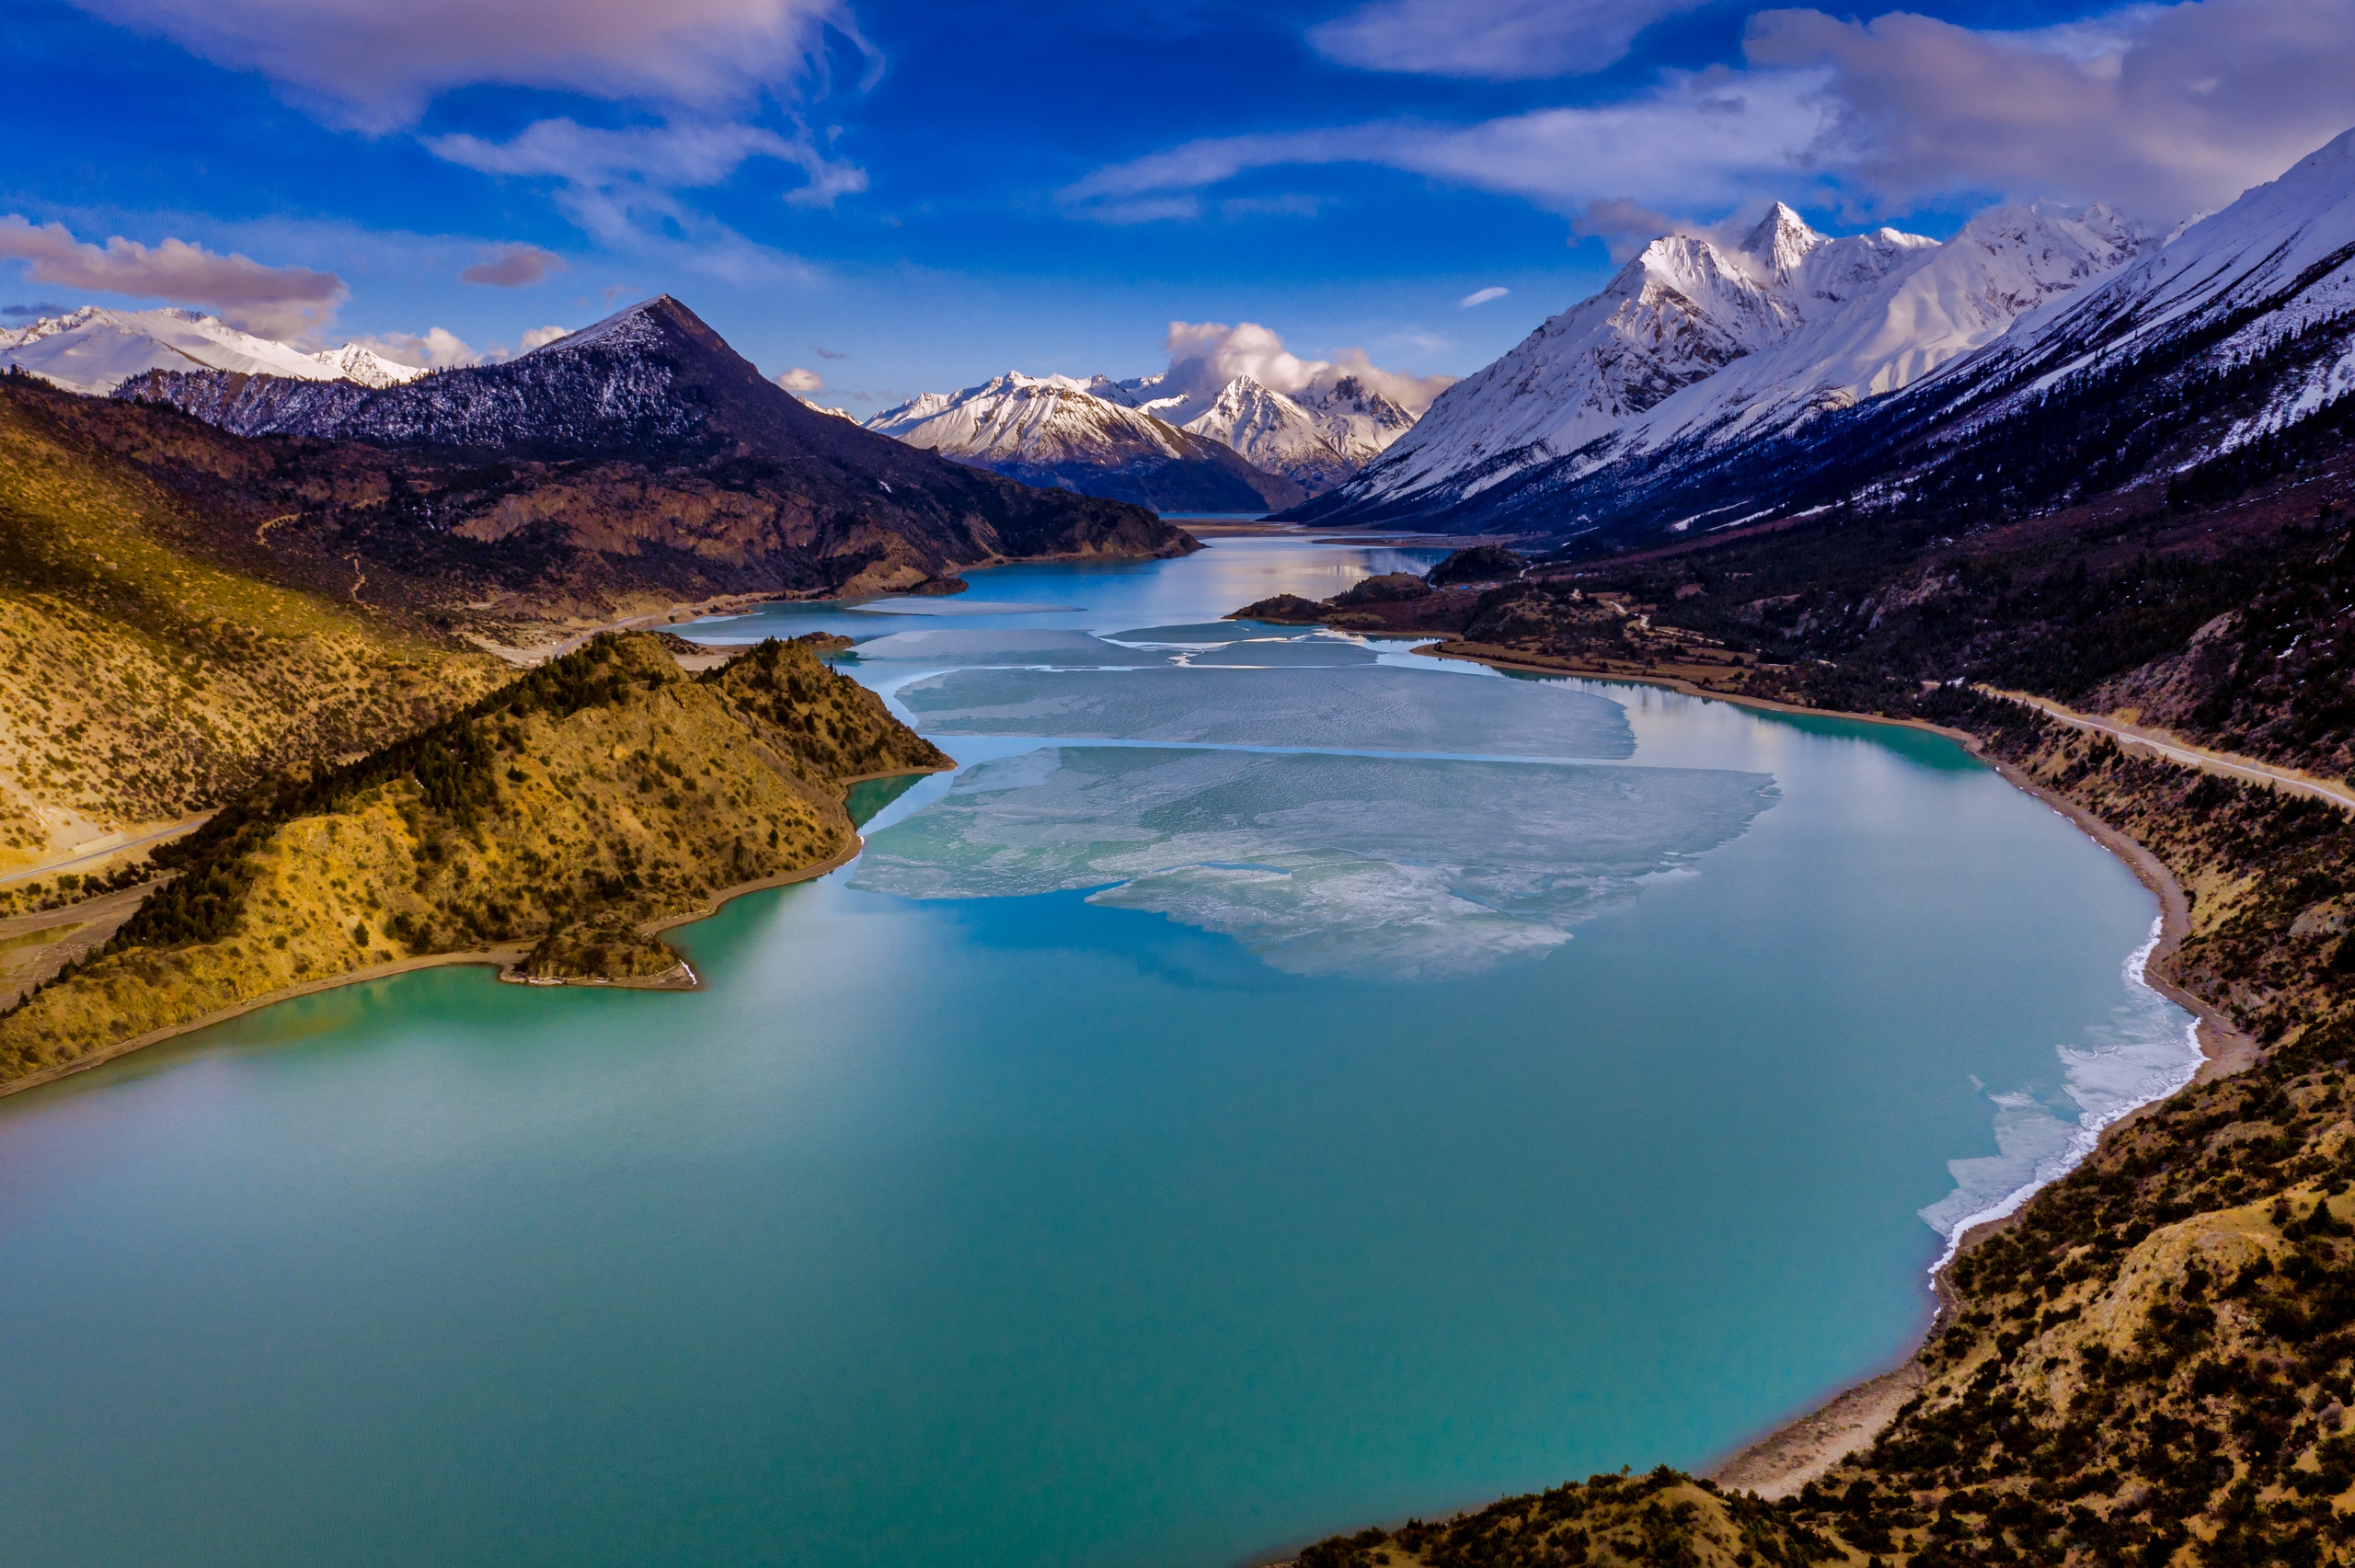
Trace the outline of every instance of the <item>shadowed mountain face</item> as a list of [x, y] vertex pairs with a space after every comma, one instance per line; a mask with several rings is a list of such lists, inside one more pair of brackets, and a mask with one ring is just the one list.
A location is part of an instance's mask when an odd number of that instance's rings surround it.
[[[664, 295], [506, 364], [450, 372], [387, 389], [219, 372], [151, 372], [123, 384], [112, 412], [99, 406], [70, 415], [98, 443], [132, 452], [232, 510], [255, 510], [273, 550], [369, 563], [384, 573], [378, 590], [414, 602], [489, 603], [516, 615], [588, 616], [725, 595], [890, 591], [993, 560], [1074, 556], [1161, 557], [1196, 548], [1189, 536], [1137, 506], [1030, 486], [922, 452], [810, 407], [771, 383], [684, 306]], [[158, 404], [246, 440], [228, 444], [156, 422]]]

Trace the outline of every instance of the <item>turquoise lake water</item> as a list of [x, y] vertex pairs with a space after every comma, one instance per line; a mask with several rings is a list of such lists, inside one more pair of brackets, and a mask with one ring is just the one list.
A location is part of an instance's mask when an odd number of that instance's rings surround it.
[[1762, 715], [1639, 687], [1518, 679], [1324, 635], [1217, 624], [1221, 612], [1280, 590], [1318, 595], [1430, 554], [1240, 538], [1178, 563], [998, 568], [954, 601], [775, 609], [696, 629], [714, 641], [836, 627], [867, 640], [853, 668], [968, 766], [886, 796], [854, 865], [672, 934], [710, 984], [694, 995], [523, 990], [472, 970], [431, 971], [294, 1001], [0, 1104], [0, 1542], [22, 1564], [818, 1564], [1226, 1568], [1364, 1521], [1437, 1513], [1619, 1465], [1697, 1464], [1903, 1353], [1929, 1316], [1924, 1274], [1954, 1225], [2061, 1166], [2089, 1127], [2186, 1072], [2185, 1017], [2130, 979], [2154, 901], [2083, 834], [1935, 736], [1844, 721]]

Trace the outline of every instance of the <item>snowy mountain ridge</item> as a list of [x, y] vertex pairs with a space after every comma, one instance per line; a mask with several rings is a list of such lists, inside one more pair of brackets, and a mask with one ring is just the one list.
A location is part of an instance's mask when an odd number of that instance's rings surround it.
[[952, 394], [924, 394], [867, 420], [867, 429], [951, 459], [1031, 483], [1178, 509], [1250, 510], [1294, 504], [1309, 493], [1302, 485], [1278, 473], [1263, 472], [1216, 438], [1174, 425], [1147, 408], [1100, 395], [1105, 377], [1086, 383], [1063, 374], [1039, 377], [1012, 372]]
[[1555, 317], [1496, 362], [1443, 393], [1419, 423], [1321, 510], [1319, 516], [1443, 509], [1543, 470], [1557, 484], [1684, 442], [1711, 447], [1786, 431], [1821, 414], [1903, 388], [2002, 335], [2016, 320], [2133, 260], [2153, 238], [2106, 208], [2004, 207], [1980, 215], [1945, 244], [1888, 228], [1836, 239], [1821, 235], [1779, 202], [1739, 244], [1679, 234], [1655, 239], [1595, 295]]
[[99, 306], [85, 306], [63, 315], [40, 319], [22, 328], [0, 328], [0, 367], [16, 366], [68, 390], [91, 395], [109, 394], [125, 382], [151, 371], [213, 370], [306, 381], [348, 382], [373, 389], [408, 383], [428, 374], [426, 369], [395, 362], [355, 342], [312, 354], [241, 331], [209, 315], [176, 307], [130, 313]]
[[1195, 437], [1234, 452], [1257, 470], [1292, 482], [1313, 497], [1341, 484], [1414, 425], [1414, 417], [1394, 400], [1347, 375], [1286, 395], [1247, 374], [1233, 376], [1213, 393], [1167, 392], [1167, 372], [1120, 381], [1098, 373], [1085, 382], [1064, 375], [1035, 377], [1013, 372], [953, 394], [925, 393], [867, 421], [867, 427], [956, 458], [1013, 472], [1001, 464], [1049, 462], [1074, 473], [1092, 461], [1115, 469], [1132, 461], [1132, 444], [1157, 442], [1173, 460], [1179, 454], [1172, 436], [1153, 434], [1149, 427]]
[[1410, 434], [1346, 486], [1290, 514], [1315, 523], [1417, 522], [1448, 531], [1521, 532], [1614, 544], [1854, 506], [1935, 508], [1969, 518], [2028, 516], [2139, 486], [2221, 495], [2297, 461], [2317, 437], [2284, 433], [2355, 393], [2355, 130], [2221, 210], [2158, 237], [2105, 208], [2005, 207], [1977, 216], [1946, 244], [1811, 240], [1778, 213], [1773, 233], [1729, 247], [1683, 235], [1656, 241], [1602, 293], [1562, 314], [1491, 367], [1444, 393]]

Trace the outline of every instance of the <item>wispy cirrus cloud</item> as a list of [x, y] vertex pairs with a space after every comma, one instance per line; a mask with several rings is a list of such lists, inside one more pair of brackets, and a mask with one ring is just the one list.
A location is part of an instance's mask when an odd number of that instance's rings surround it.
[[1307, 40], [1319, 52], [1340, 63], [1385, 72], [1499, 80], [1536, 79], [1599, 71], [1624, 57], [1639, 33], [1665, 17], [1697, 8], [1708, 0], [1378, 0], [1309, 29]]
[[1618, 103], [1540, 110], [1464, 126], [1394, 121], [1288, 132], [1205, 139], [1097, 171], [1063, 190], [1066, 209], [1078, 216], [1135, 222], [1141, 214], [1187, 216], [1185, 209], [1160, 213], [1155, 208], [1200, 200], [1192, 194], [1254, 169], [1364, 162], [1521, 197], [1568, 214], [1594, 198], [1599, 171], [1623, 189], [1660, 191], [1684, 206], [1716, 205], [1739, 200], [1763, 177], [1798, 175], [1832, 122], [1832, 109], [1820, 98], [1828, 74], [1817, 71], [1739, 72], [1670, 73], [1651, 92]]
[[[1360, 162], [1515, 196], [1576, 218], [1575, 232], [1603, 237], [1617, 255], [1667, 225], [1657, 210], [1718, 212], [1769, 194], [1864, 212], [1899, 211], [1937, 197], [2107, 199], [2155, 222], [2223, 204], [2355, 122], [2355, 0], [2188, 0], [2178, 5], [2133, 5], [2054, 29], [1981, 30], [1898, 11], [1864, 22], [1809, 9], [1763, 10], [1747, 23], [1741, 66], [1661, 74], [1653, 88], [1614, 101], [1532, 111], [1465, 125], [1378, 122], [1197, 141], [1097, 171], [1062, 193], [1073, 215], [1122, 223], [1204, 212], [1206, 191], [1247, 171]], [[1561, 74], [1581, 68], [1575, 58], [1528, 48], [1550, 73], [1505, 69], [1517, 31], [1540, 26], [1545, 7], [1476, 4], [1463, 40], [1448, 43], [1440, 0], [1384, 0], [1327, 26], [1359, 31], [1311, 33], [1328, 53], [1378, 69], [1407, 69], [1416, 58], [1457, 75]], [[1572, 4], [1557, 14], [1563, 26], [1590, 13]]]
[[827, 159], [812, 144], [759, 126], [727, 122], [669, 124], [615, 130], [582, 126], [567, 117], [536, 121], [503, 143], [463, 133], [426, 139], [426, 145], [441, 158], [488, 174], [556, 180], [557, 203], [584, 231], [616, 248], [636, 249], [672, 237], [685, 241], [701, 269], [736, 280], [809, 275], [807, 267], [793, 258], [753, 244], [680, 201], [678, 191], [718, 186], [754, 159], [780, 161], [801, 168], [806, 179], [788, 198], [816, 202], [866, 188], [863, 170]]
[[661, 240], [703, 253], [706, 270], [739, 278], [808, 275], [806, 268], [687, 208], [675, 193], [716, 184], [755, 159], [785, 164], [799, 173], [778, 192], [788, 204], [824, 206], [867, 187], [865, 171], [829, 154], [786, 109], [831, 86], [830, 57], [847, 51], [864, 63], [861, 86], [871, 86], [883, 63], [842, 0], [71, 0], [106, 19], [169, 39], [207, 60], [263, 74], [296, 103], [327, 122], [379, 135], [413, 129], [437, 97], [461, 87], [490, 84], [577, 93], [619, 104], [644, 124], [592, 130], [564, 117], [537, 120], [505, 143], [463, 134], [425, 138], [437, 155], [481, 171], [556, 178], [560, 207], [592, 235], [638, 249]]
[[223, 255], [173, 237], [152, 246], [117, 235], [102, 246], [76, 239], [62, 223], [33, 224], [19, 214], [0, 215], [0, 257], [26, 262], [26, 275], [33, 281], [151, 299], [164, 299], [211, 307], [232, 326], [272, 337], [297, 338], [329, 322], [349, 292], [338, 275], [299, 267], [270, 267], [239, 254]]
[[414, 125], [435, 97], [458, 87], [484, 84], [569, 90], [603, 98], [716, 109], [824, 74], [826, 36], [838, 36], [865, 55], [870, 74], [881, 63], [839, 0], [76, 0], [79, 6], [110, 21], [166, 38], [216, 63], [260, 72], [322, 117], [380, 133]]
[[1465, 296], [1458, 302], [1458, 309], [1470, 309], [1509, 296], [1511, 290], [1501, 286], [1490, 286], [1476, 291]]
[[2108, 200], [2155, 220], [2223, 205], [2355, 123], [2355, 0], [2201, 0], [2169, 6], [2136, 6], [2060, 28], [2014, 32], [1974, 30], [1901, 12], [1862, 22], [1810, 10], [1767, 11], [1751, 18], [1744, 45], [1747, 59], [1761, 69], [1823, 71], [1830, 120], [1812, 155], [1875, 203], [1896, 207], [1949, 190]]

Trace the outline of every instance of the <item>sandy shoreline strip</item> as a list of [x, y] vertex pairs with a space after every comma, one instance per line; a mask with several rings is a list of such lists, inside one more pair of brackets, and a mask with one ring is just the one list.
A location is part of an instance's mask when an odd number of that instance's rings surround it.
[[[1809, 707], [1700, 687], [1683, 679], [1498, 658], [1432, 644], [1413, 650], [1425, 655], [1571, 679], [1660, 686], [1699, 698], [1781, 713], [1855, 720], [1928, 731], [1955, 740], [2015, 787], [2046, 804], [2123, 863], [2160, 901], [2159, 938], [2144, 966], [2143, 982], [2193, 1015], [2203, 1063], [2188, 1083], [2203, 1082], [2241, 1071], [2257, 1061], [2257, 1045], [2211, 1004], [2183, 988], [2174, 977], [2170, 961], [2189, 932], [2189, 901], [2173, 873], [2144, 845], [2004, 761], [1985, 755], [1976, 736], [1922, 721]], [[1932, 1276], [1940, 1307], [1900, 1366], [1844, 1390], [1814, 1409], [1741, 1446], [1698, 1472], [1726, 1487], [1775, 1499], [1790, 1494], [1873, 1441], [1924, 1383], [1918, 1350], [1956, 1303], [1943, 1269]], [[2020, 1209], [1972, 1227], [1957, 1239], [1956, 1257], [2005, 1227]], [[2125, 1114], [2103, 1129], [2103, 1139], [2147, 1112], [2154, 1100]]]
[[[40, 1087], [100, 1066], [144, 1048], [295, 998], [430, 968], [454, 966], [478, 966], [497, 968], [500, 980], [522, 984], [619, 990], [688, 990], [704, 989], [705, 981], [686, 964], [684, 981], [671, 978], [678, 971], [650, 979], [617, 981], [580, 979], [531, 981], [514, 972], [537, 944], [517, 943], [442, 954], [425, 955], [343, 972], [273, 990], [186, 1022], [143, 1034], [88, 1056], [0, 1085], [0, 1098]], [[707, 906], [640, 924], [639, 931], [649, 936], [713, 917], [727, 904], [744, 895], [816, 879], [849, 864], [865, 849], [865, 839], [854, 828], [850, 845], [829, 860], [779, 875], [729, 886], [716, 892]], [[959, 763], [943, 767], [894, 770], [848, 776], [839, 781], [844, 786], [878, 779], [954, 772]]]

